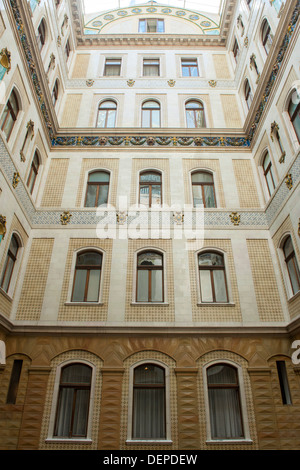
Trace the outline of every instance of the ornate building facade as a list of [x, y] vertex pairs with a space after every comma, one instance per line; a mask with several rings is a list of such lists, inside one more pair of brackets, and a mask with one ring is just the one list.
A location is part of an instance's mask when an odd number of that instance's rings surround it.
[[300, 448], [300, 217], [299, 192], [300, 170], [300, 99], [299, 0], [224, 0], [205, 7], [203, 2], [112, 2], [101, 11], [92, 12], [83, 0], [0, 0], [0, 443], [2, 450], [267, 450]]

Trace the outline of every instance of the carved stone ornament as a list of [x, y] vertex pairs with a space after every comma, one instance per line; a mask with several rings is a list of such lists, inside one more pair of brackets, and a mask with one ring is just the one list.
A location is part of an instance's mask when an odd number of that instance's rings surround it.
[[94, 80], [93, 79], [90, 79], [86, 80], [86, 85], [89, 87], [93, 86], [94, 82]]
[[236, 212], [232, 212], [229, 217], [230, 217], [231, 221], [235, 226], [239, 225], [240, 221], [240, 215]]
[[0, 65], [1, 65], [5, 68], [7, 73], [10, 71], [11, 67], [11, 53], [6, 49], [8, 48], [3, 48], [0, 52]]
[[62, 42], [61, 36], [58, 36], [57, 39], [57, 44], [59, 48], [61, 46], [61, 42]]
[[209, 86], [214, 87], [216, 87], [217, 83], [217, 81], [215, 80], [211, 80], [207, 83], [209, 83]]
[[170, 87], [174, 87], [176, 82], [175, 80], [171, 79], [169, 80], [167, 81], [169, 82], [167, 82]]
[[155, 138], [153, 137], [148, 137], [147, 139], [147, 143], [150, 147], [151, 146], [155, 144]]
[[18, 172], [14, 172], [13, 178], [12, 185], [14, 189], [17, 187], [20, 180], [20, 176]]
[[3, 239], [4, 239], [6, 232], [6, 217], [2, 215], [0, 215], [0, 236], [1, 234]]
[[293, 186], [293, 183], [292, 176], [293, 175], [290, 174], [286, 175], [285, 180], [287, 186], [289, 190], [291, 190]]
[[127, 81], [127, 85], [131, 87], [134, 85], [135, 81], [132, 79], [130, 79]]
[[173, 217], [174, 221], [177, 225], [181, 225], [184, 221], [184, 215], [182, 211], [175, 211], [177, 212], [173, 212]]
[[63, 225], [67, 225], [69, 223], [72, 216], [69, 211], [65, 211], [61, 214], [60, 218], [62, 226]]
[[247, 49], [249, 42], [248, 36], [247, 35], [244, 40], [244, 45]]
[[119, 211], [121, 212], [117, 212], [116, 215], [117, 223], [121, 225], [123, 225], [127, 222], [126, 221], [128, 215], [127, 212], [123, 211]]
[[276, 122], [275, 120], [271, 125], [271, 131], [270, 136], [272, 141], [274, 141], [274, 134], [276, 131], [277, 133], [279, 129], [279, 125]]

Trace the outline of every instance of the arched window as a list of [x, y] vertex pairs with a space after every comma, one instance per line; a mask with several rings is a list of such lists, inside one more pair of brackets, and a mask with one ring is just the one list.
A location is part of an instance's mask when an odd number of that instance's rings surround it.
[[269, 54], [270, 49], [272, 45], [272, 41], [271, 30], [270, 26], [267, 20], [265, 19], [263, 22], [261, 30], [261, 40], [264, 48], [266, 52], [266, 54]]
[[44, 18], [43, 18], [40, 23], [38, 27], [37, 34], [37, 41], [39, 50], [41, 51], [45, 43], [46, 37], [46, 23]]
[[191, 176], [192, 183], [193, 203], [194, 207], [200, 206], [203, 204], [205, 208], [216, 207], [216, 200], [215, 195], [213, 175], [206, 171], [194, 171]]
[[15, 90], [13, 89], [8, 100], [2, 115], [0, 124], [1, 128], [5, 135], [8, 142], [9, 139], [17, 118], [20, 108], [19, 101]]
[[109, 172], [105, 171], [94, 171], [89, 174], [87, 186], [86, 196], [85, 203], [85, 207], [97, 207], [108, 203], [108, 196], [109, 188], [110, 176]]
[[99, 302], [100, 281], [102, 264], [102, 254], [96, 251], [86, 251], [80, 253], [77, 255], [73, 285], [72, 300], [74, 302]]
[[246, 104], [247, 104], [248, 109], [250, 109], [251, 104], [253, 100], [253, 97], [250, 85], [248, 79], [246, 79], [245, 84], [244, 91]]
[[[300, 99], [295, 90], [289, 102], [288, 109], [288, 113], [292, 124], [296, 134], [299, 143], [300, 141]], [[297, 94], [297, 99], [292, 98], [295, 96], [295, 98]]]
[[53, 87], [52, 94], [52, 101], [54, 107], [58, 99], [59, 89], [59, 83], [58, 79], [56, 79]]
[[295, 253], [291, 236], [288, 236], [284, 242], [282, 247], [284, 255], [284, 258], [287, 269], [292, 290], [294, 296], [300, 289], [300, 273], [298, 264]]
[[276, 186], [274, 177], [272, 164], [269, 153], [267, 150], [263, 160], [263, 165], [264, 175], [268, 190], [270, 196], [272, 196]]
[[199, 274], [200, 281], [201, 301], [202, 303], [211, 302], [217, 303], [220, 302], [228, 302], [228, 293], [225, 269], [224, 258], [222, 254], [214, 252], [206, 252], [198, 254]]
[[54, 437], [81, 438], [86, 437], [87, 433], [87, 429], [91, 386], [92, 370], [88, 365], [78, 363], [65, 366], [61, 372], [56, 418], [54, 433]]
[[144, 102], [142, 106], [142, 127], [147, 128], [155, 128], [160, 127], [160, 104], [156, 101], [150, 100], [145, 102]]
[[217, 364], [207, 368], [207, 381], [209, 405], [211, 436], [212, 439], [238, 439], [244, 437], [240, 398], [240, 394], [238, 376], [236, 368], [227, 364]]
[[8, 292], [13, 273], [16, 264], [18, 252], [20, 247], [20, 243], [16, 235], [14, 234], [13, 233], [11, 240], [8, 250], [1, 281], [1, 287], [6, 293]]
[[202, 128], [206, 127], [205, 119], [204, 108], [202, 103], [196, 100], [192, 100], [185, 103], [186, 117], [187, 127], [190, 128]]
[[137, 260], [137, 283], [136, 298], [137, 302], [163, 302], [164, 298], [163, 277], [163, 255], [154, 251], [147, 251], [138, 255]]
[[151, 208], [149, 207], [157, 206], [162, 204], [162, 177], [160, 172], [154, 171], [147, 171], [140, 172], [139, 183], [139, 203], [145, 206]]
[[27, 186], [29, 190], [30, 194], [32, 194], [36, 181], [39, 169], [40, 163], [40, 161], [39, 156], [37, 151], [35, 151], [30, 170], [29, 175], [27, 181]]
[[107, 100], [102, 102], [99, 106], [98, 111], [97, 122], [96, 127], [99, 128], [114, 128], [115, 126], [116, 121], [117, 103], [112, 100]]
[[165, 385], [165, 372], [163, 368], [153, 364], [144, 364], [134, 368], [133, 395], [133, 424], [132, 439], [166, 439], [166, 408]]

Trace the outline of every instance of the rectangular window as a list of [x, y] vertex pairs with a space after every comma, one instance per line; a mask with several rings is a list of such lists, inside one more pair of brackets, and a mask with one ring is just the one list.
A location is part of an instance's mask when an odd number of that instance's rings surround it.
[[182, 76], [185, 77], [195, 77], [199, 76], [198, 65], [197, 59], [183, 59], [181, 60]]
[[159, 76], [160, 74], [160, 66], [159, 59], [144, 59], [143, 62], [143, 76]]
[[143, 19], [139, 20], [139, 32], [142, 33], [157, 33], [155, 32], [163, 33], [164, 31], [164, 20], [162, 19], [148, 18], [150, 19]]
[[232, 52], [233, 52], [234, 57], [236, 62], [237, 62], [239, 55], [240, 51], [239, 50], [239, 46], [237, 40], [235, 39]]
[[121, 72], [121, 59], [106, 59], [104, 73], [105, 76], [120, 76]]
[[289, 386], [285, 361], [276, 361], [278, 376], [279, 380], [282, 399], [282, 402], [285, 406], [286, 404], [291, 405], [292, 403]]
[[21, 360], [14, 360], [9, 386], [6, 403], [9, 404], [15, 404], [16, 402], [17, 395], [20, 378], [23, 361]]
[[66, 43], [65, 50], [65, 56], [67, 62], [70, 54], [70, 47], [69, 38]]

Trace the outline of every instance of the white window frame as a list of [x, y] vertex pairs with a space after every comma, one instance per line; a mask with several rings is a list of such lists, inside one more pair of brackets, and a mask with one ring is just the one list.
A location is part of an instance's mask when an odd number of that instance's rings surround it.
[[17, 238], [19, 243], [19, 245], [16, 262], [13, 269], [12, 275], [10, 280], [9, 287], [7, 292], [5, 291], [0, 287], [0, 289], [1, 293], [11, 299], [13, 298], [16, 286], [18, 276], [20, 269], [21, 264], [24, 250], [24, 245], [23, 240], [21, 236], [18, 231], [14, 230], [11, 234], [8, 245], [6, 252], [5, 250], [5, 255], [4, 262], [2, 270], [0, 274], [2, 279], [3, 274], [6, 263], [8, 252], [9, 247], [11, 240], [14, 234]]

